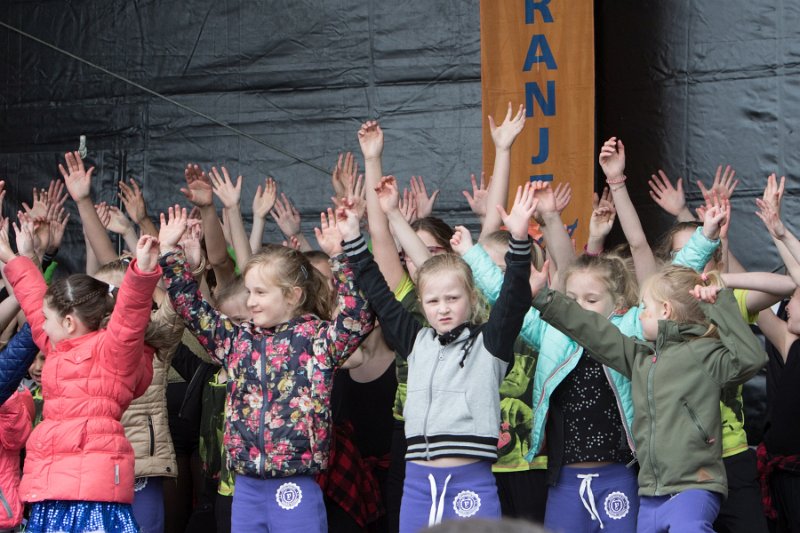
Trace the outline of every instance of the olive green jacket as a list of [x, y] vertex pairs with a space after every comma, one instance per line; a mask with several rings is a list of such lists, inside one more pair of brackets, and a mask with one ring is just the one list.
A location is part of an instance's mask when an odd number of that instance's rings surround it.
[[554, 291], [542, 289], [532, 303], [542, 313], [540, 317], [585, 347], [590, 356], [631, 379], [634, 410], [633, 434], [640, 471], [638, 476], [639, 494], [645, 496], [671, 495], [690, 489], [702, 489], [727, 495], [727, 483], [721, 455], [722, 449], [720, 399], [722, 386], [744, 383], [766, 363], [767, 355], [743, 319], [730, 289], [721, 291], [714, 305], [701, 304], [709, 320], [717, 326], [720, 338], [703, 336], [706, 326], [659, 320], [656, 343], [649, 343], [625, 336], [602, 315], [583, 309], [574, 301]]

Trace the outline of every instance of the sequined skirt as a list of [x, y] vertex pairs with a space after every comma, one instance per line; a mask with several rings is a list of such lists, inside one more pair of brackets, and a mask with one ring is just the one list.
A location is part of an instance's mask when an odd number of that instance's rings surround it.
[[74, 501], [51, 500], [32, 503], [30, 517], [25, 532], [36, 533], [139, 533], [140, 530], [134, 518], [131, 505], [118, 503]]

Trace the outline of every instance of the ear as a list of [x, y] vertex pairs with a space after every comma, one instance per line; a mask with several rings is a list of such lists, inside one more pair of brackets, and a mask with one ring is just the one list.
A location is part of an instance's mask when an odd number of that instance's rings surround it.
[[295, 286], [290, 289], [287, 295], [287, 300], [291, 306], [296, 307], [300, 304], [299, 303], [303, 298], [303, 288]]
[[69, 335], [73, 335], [78, 329], [77, 317], [73, 314], [68, 314], [62, 318], [61, 322], [63, 327]]
[[660, 319], [668, 319], [672, 316], [673, 308], [670, 302], [666, 301], [660, 303], [660, 308], [661, 314]]

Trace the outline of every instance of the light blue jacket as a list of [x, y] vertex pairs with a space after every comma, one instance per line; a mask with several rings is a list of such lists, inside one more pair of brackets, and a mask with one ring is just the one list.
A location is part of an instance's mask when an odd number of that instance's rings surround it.
[[[533, 423], [531, 433], [531, 445], [526, 459], [531, 462], [543, 445], [543, 434], [549, 408], [549, 399], [553, 392], [578, 363], [583, 350], [576, 342], [540, 319], [539, 312], [532, 307], [526, 314], [520, 335], [523, 341], [539, 351], [533, 386]], [[503, 274], [479, 244], [472, 247], [463, 257], [472, 269], [476, 284], [490, 304], [494, 304], [502, 284]], [[674, 258], [673, 263], [698, 270], [703, 268], [719, 245], [719, 241], [711, 241], [702, 234], [702, 228], [698, 228], [686, 245]], [[630, 381], [612, 369], [602, 366], [615, 395], [629, 446], [635, 452], [631, 431], [633, 415]], [[641, 323], [639, 319], [639, 307], [635, 306], [623, 314], [615, 314], [608, 318], [624, 334], [643, 339]]]

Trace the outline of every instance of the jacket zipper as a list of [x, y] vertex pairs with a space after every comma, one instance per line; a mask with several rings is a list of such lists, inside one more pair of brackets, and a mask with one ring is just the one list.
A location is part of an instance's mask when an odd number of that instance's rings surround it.
[[266, 349], [261, 349], [260, 354], [262, 374], [260, 377], [262, 388], [262, 405], [259, 422], [259, 434], [258, 438], [259, 446], [259, 453], [260, 459], [257, 468], [259, 476], [263, 477], [265, 471], [266, 451], [265, 439], [264, 435], [265, 431], [265, 413], [267, 409], [267, 405], [264, 398], [271, 404], [271, 389], [268, 388], [266, 379], [267, 371]]
[[633, 455], [633, 460], [626, 466], [632, 466], [636, 461], [636, 450], [626, 416], [619, 396], [619, 392], [610, 374], [609, 368], [602, 364], [602, 367], [612, 390], [614, 394], [615, 399], [626, 436], [627, 441]]
[[13, 517], [13, 513], [11, 507], [4, 494], [1, 488], [0, 490], [0, 502], [2, 505], [9, 519]]
[[655, 490], [654, 495], [659, 495], [658, 490], [658, 470], [654, 462], [655, 422], [655, 410], [653, 388], [654, 373], [658, 356], [657, 350], [652, 356], [650, 369], [648, 373], [647, 386], [648, 405], [650, 418], [650, 431], [649, 454], [649, 461], [655, 480]]
[[425, 450], [426, 460], [430, 460], [429, 441], [428, 442], [427, 426], [432, 403], [432, 386], [434, 377], [439, 361], [442, 361], [444, 348], [445, 347], [441, 347], [438, 352], [434, 366], [430, 376], [428, 392], [429, 398], [424, 420], [423, 429], [423, 435], [425, 442]]
[[[534, 416], [540, 407], [545, 397], [548, 382], [555, 377], [558, 372], [571, 361], [576, 354], [581, 353], [582, 348], [578, 347], [570, 356], [554, 369], [552, 373], [546, 378], [542, 385], [542, 391], [533, 412]], [[540, 441], [538, 448], [540, 448], [533, 453], [539, 453], [544, 445], [545, 440], [543, 437]], [[548, 413], [546, 412], [543, 418], [545, 421]]]
[[695, 425], [700, 433], [704, 441], [708, 445], [714, 444], [715, 439], [709, 436], [706, 430], [705, 430], [695, 412], [691, 409], [686, 400], [684, 400], [683, 405]]
[[155, 446], [155, 438], [153, 421], [151, 415], [148, 415], [147, 419], [148, 423], [149, 436], [150, 440], [150, 456], [154, 456]]

